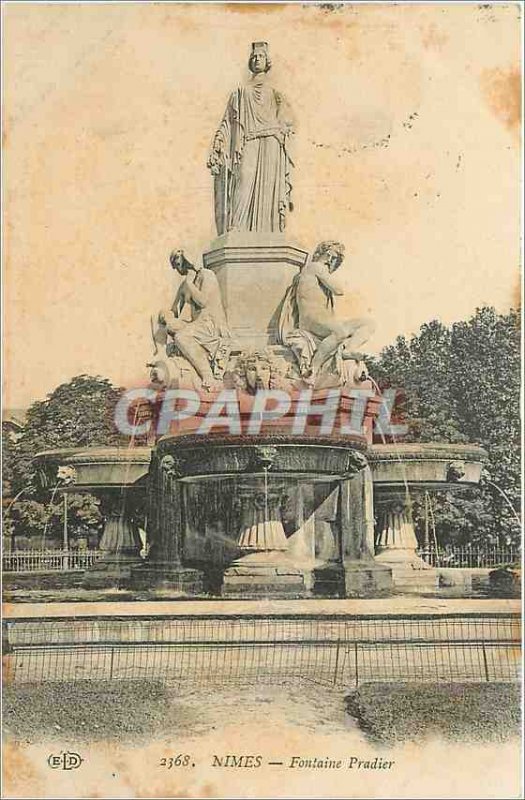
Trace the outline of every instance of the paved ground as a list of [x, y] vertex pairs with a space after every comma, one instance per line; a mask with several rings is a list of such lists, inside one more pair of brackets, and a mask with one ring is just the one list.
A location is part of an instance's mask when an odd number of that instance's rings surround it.
[[[13, 643], [23, 646], [7, 656], [3, 675], [11, 676], [12, 706], [20, 719], [13, 720], [5, 746], [7, 796], [64, 797], [421, 797], [427, 796], [501, 798], [519, 795], [519, 742], [480, 744], [434, 740], [399, 744], [392, 748], [370, 742], [345, 712], [344, 697], [359, 672], [359, 680], [391, 679], [397, 673], [421, 680], [432, 678], [443, 680], [481, 680], [488, 665], [493, 681], [508, 650], [497, 642], [483, 657], [483, 646], [454, 647], [453, 638], [481, 640], [497, 640], [520, 611], [519, 600], [460, 600], [413, 597], [398, 597], [379, 600], [202, 601], [6, 604], [4, 612]], [[157, 677], [164, 658], [171, 676], [202, 678], [204, 685], [188, 685], [185, 679], [153, 704], [144, 689], [148, 678]], [[76, 751], [85, 759], [79, 771], [63, 772], [48, 769], [48, 755], [63, 751]], [[94, 689], [96, 696], [72, 702], [60, 680], [85, 677], [86, 668], [90, 676], [99, 675], [106, 680], [78, 681], [84, 692]], [[44, 733], [36, 729], [37, 715], [28, 682], [46, 677], [37, 690], [46, 693]], [[290, 768], [293, 757], [331, 759], [344, 764], [339, 770]], [[261, 758], [259, 768], [218, 767], [215, 760], [243, 754]], [[376, 757], [393, 761], [392, 770], [348, 768], [352, 757], [373, 762]], [[281, 646], [244, 648], [246, 637], [269, 637], [277, 625]], [[139, 700], [130, 702], [123, 689], [131, 677], [139, 677]], [[194, 646], [216, 636], [231, 647], [222, 659], [215, 640], [210, 648]], [[443, 640], [439, 646], [404, 645], [411, 636]], [[191, 766], [169, 768], [165, 759], [187, 753]], [[139, 705], [145, 711], [139, 741], [131, 735]], [[387, 630], [389, 638], [385, 645], [368, 645], [378, 628]], [[155, 639], [155, 646], [144, 651], [137, 644], [140, 639]], [[344, 627], [347, 643], [338, 650], [339, 628]], [[73, 645], [77, 638], [91, 643], [82, 650]], [[168, 649], [179, 640], [182, 627], [184, 648]], [[113, 711], [117, 739], [110, 737]], [[122, 636], [128, 636], [133, 647], [123, 647]], [[353, 639], [361, 641], [357, 658]], [[239, 643], [232, 649], [232, 630]], [[29, 718], [31, 731], [22, 727]], [[230, 631], [227, 643], [222, 629]]]
[[274, 614], [296, 615], [377, 615], [383, 617], [391, 615], [468, 614], [521, 613], [521, 601], [517, 599], [450, 599], [398, 596], [384, 599], [358, 599], [260, 600], [230, 600], [196, 601], [192, 600], [158, 601], [120, 602], [115, 598], [111, 602], [39, 603], [4, 603], [3, 614], [8, 618], [76, 617], [182, 615], [198, 616], [203, 615], [236, 616], [245, 614], [263, 616]]
[[[212, 691], [207, 688], [144, 701], [139, 693], [138, 708], [125, 693], [112, 702], [104, 690], [96, 697], [73, 704], [69, 695], [49, 697], [44, 713], [49, 736], [43, 736], [34, 715], [28, 727], [22, 718], [9, 722], [9, 737], [4, 742], [6, 772], [5, 797], [154, 798], [199, 797], [288, 798], [379, 798], [448, 797], [500, 798], [519, 797], [520, 749], [518, 740], [490, 744], [448, 743], [435, 739], [401, 743], [392, 748], [370, 742], [345, 711], [343, 695], [320, 687], [256, 686]], [[77, 771], [49, 770], [48, 756], [63, 751], [75, 751], [85, 760]], [[339, 769], [291, 766], [295, 756], [303, 765], [315, 758], [340, 763]], [[368, 763], [393, 762], [387, 769], [349, 767], [351, 757]], [[253, 756], [250, 768], [226, 765], [227, 756]], [[139, 711], [147, 711], [138, 736], [131, 733]], [[187, 766], [168, 766], [178, 755], [189, 756]]]

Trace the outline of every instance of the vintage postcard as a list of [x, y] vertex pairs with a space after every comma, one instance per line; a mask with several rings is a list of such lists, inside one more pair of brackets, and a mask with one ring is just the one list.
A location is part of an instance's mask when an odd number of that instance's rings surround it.
[[2, 510], [3, 798], [521, 798], [521, 381], [522, 3], [12, 2], [3, 3], [3, 325]]

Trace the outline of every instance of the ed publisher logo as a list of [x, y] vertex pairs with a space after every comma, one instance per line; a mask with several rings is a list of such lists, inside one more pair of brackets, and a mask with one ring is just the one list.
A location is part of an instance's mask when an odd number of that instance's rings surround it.
[[49, 755], [47, 762], [50, 768], [54, 769], [71, 770], [79, 768], [84, 760], [79, 754], [67, 751], [63, 751], [58, 754]]

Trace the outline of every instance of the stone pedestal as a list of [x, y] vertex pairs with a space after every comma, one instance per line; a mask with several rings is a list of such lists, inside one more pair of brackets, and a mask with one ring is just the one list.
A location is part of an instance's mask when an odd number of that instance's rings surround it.
[[271, 485], [268, 480], [266, 485], [262, 479], [252, 478], [252, 486], [245, 485], [238, 488], [235, 499], [240, 504], [241, 524], [241, 529], [238, 539], [238, 548], [246, 553], [283, 551], [287, 550], [287, 541], [282, 522], [280, 507], [284, 498], [284, 484], [272, 480]]
[[392, 594], [393, 583], [392, 578], [392, 571], [386, 565], [378, 564], [372, 561], [364, 560], [350, 561], [346, 560], [344, 564], [344, 576], [345, 596], [349, 598], [375, 598], [385, 596]]
[[188, 568], [169, 562], [151, 559], [132, 570], [131, 580], [133, 588], [140, 590], [146, 590], [152, 588], [165, 590], [175, 594], [188, 595], [203, 594], [203, 575], [200, 570]]
[[287, 555], [279, 551], [267, 552], [260, 551], [243, 557], [233, 562], [224, 573], [222, 595], [232, 597], [262, 597], [269, 598], [292, 597], [304, 597], [310, 594], [312, 582], [312, 576], [296, 565], [292, 561]]
[[310, 537], [304, 542], [310, 544], [313, 564], [313, 595], [327, 597], [345, 597], [344, 569], [341, 560], [340, 507], [340, 499], [341, 493], [339, 485], [331, 483], [327, 485], [312, 485], [303, 493], [309, 500], [310, 518], [304, 526], [305, 532], [310, 532]]
[[215, 240], [203, 257], [204, 266], [214, 271], [218, 278], [228, 322], [234, 341], [234, 347], [245, 350], [262, 348], [270, 344], [275, 344], [279, 313], [286, 290], [297, 272], [305, 263], [308, 254], [303, 248], [289, 243], [281, 233], [268, 235], [230, 232]]
[[203, 572], [182, 565], [184, 505], [185, 497], [176, 460], [170, 454], [160, 458], [154, 453], [151, 460], [148, 505], [148, 537], [151, 542], [151, 547], [147, 559], [132, 572], [132, 586], [137, 589], [160, 588], [177, 593], [191, 595], [203, 593]]
[[103, 507], [106, 517], [106, 522], [100, 545], [100, 549], [103, 554], [102, 558], [94, 563], [85, 573], [82, 584], [84, 588], [94, 589], [99, 588], [119, 588], [128, 586], [132, 570], [143, 562], [140, 553], [142, 545], [137, 526], [130, 515], [129, 500], [125, 493], [117, 490], [102, 499]]
[[267, 481], [254, 480], [253, 485], [240, 488], [237, 500], [240, 504], [241, 529], [238, 539], [239, 549], [245, 554], [233, 562], [224, 572], [222, 594], [226, 596], [259, 596], [270, 597], [293, 596], [304, 596], [309, 593], [312, 584], [311, 571], [302, 569], [286, 552], [288, 546], [281, 516], [280, 508], [284, 498], [284, 484], [273, 481], [270, 485]]
[[376, 501], [378, 522], [375, 540], [376, 563], [387, 566], [391, 569], [395, 588], [400, 591], [411, 592], [432, 591], [438, 587], [438, 573], [418, 556], [417, 551], [418, 544], [412, 520], [410, 505], [405, 495], [400, 492], [392, 492], [384, 494], [378, 492]]
[[356, 475], [342, 482], [340, 507], [341, 521], [342, 577], [346, 597], [377, 597], [391, 593], [393, 587], [392, 578], [392, 571], [389, 565], [378, 563], [374, 560], [374, 522], [373, 489], [370, 467], [366, 467]]

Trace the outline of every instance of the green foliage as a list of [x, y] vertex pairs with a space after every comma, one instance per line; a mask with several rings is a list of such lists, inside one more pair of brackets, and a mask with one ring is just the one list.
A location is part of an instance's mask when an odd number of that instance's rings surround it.
[[2, 426], [2, 497], [9, 497], [14, 495], [13, 489], [14, 481], [14, 465], [15, 461], [14, 452], [14, 442], [13, 438], [7, 429]]
[[31, 461], [37, 453], [47, 449], [118, 444], [120, 438], [114, 423], [114, 408], [121, 392], [104, 378], [81, 375], [57, 387], [45, 400], [33, 403], [28, 411], [26, 424], [22, 435], [16, 443], [13, 464], [13, 490], [18, 491], [30, 483], [36, 490], [34, 466]]
[[450, 355], [452, 344], [452, 332], [441, 323], [435, 320], [422, 326], [418, 335], [412, 337], [409, 342], [404, 336], [398, 337], [393, 345], [384, 349], [378, 359], [370, 361], [371, 373], [382, 388], [391, 387], [402, 390], [404, 394], [403, 412], [409, 427], [411, 440], [425, 442], [462, 442], [466, 440], [455, 423], [455, 401], [451, 385]]
[[[389, 386], [404, 390], [395, 412], [404, 414], [409, 427], [408, 440], [425, 442], [478, 443], [488, 450], [489, 458], [483, 473], [481, 490], [454, 495], [441, 493], [432, 499], [439, 543], [491, 541], [501, 544], [520, 541], [520, 529], [516, 518], [520, 505], [520, 319], [516, 310], [502, 316], [490, 307], [482, 307], [467, 321], [454, 323], [450, 328], [435, 320], [422, 326], [418, 334], [408, 339], [399, 336], [395, 343], [370, 362], [371, 373], [382, 389]], [[421, 532], [423, 510], [415, 503], [414, 516]]]
[[47, 522], [50, 516], [50, 512], [46, 506], [39, 502], [34, 500], [24, 500], [14, 504], [11, 511], [11, 518], [15, 526], [15, 530], [22, 528], [25, 530], [29, 530], [35, 534], [43, 534]]
[[[62, 543], [65, 509], [63, 497], [57, 494], [50, 503], [45, 504], [32, 500], [22, 500], [13, 505], [11, 515], [16, 535], [19, 531], [30, 532], [31, 538], [41, 546]], [[80, 538], [89, 538], [101, 531], [103, 519], [99, 509], [100, 501], [90, 494], [67, 494], [67, 508], [68, 540], [73, 544]]]
[[[51, 506], [48, 498], [39, 494], [33, 459], [38, 452], [49, 449], [73, 447], [104, 446], [119, 444], [120, 438], [114, 424], [114, 409], [121, 392], [105, 378], [80, 375], [57, 387], [45, 400], [33, 403], [27, 414], [27, 421], [22, 434], [15, 442], [4, 436], [3, 465], [4, 482], [3, 487], [4, 497], [13, 498], [23, 490], [20, 500], [12, 505], [9, 511], [6, 533], [14, 533], [15, 537], [29, 537], [40, 547], [45, 528], [45, 541], [49, 543], [62, 540], [63, 512], [62, 498], [58, 495]], [[68, 499], [68, 529], [71, 539], [91, 536], [99, 530], [102, 522], [97, 499], [90, 495], [70, 495]]]

